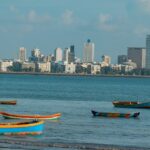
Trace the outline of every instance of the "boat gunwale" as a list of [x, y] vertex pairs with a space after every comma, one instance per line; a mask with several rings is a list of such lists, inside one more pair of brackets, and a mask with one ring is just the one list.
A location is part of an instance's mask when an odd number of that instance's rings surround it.
[[4, 112], [0, 112], [0, 114], [4, 117], [16, 118], [20, 119], [18, 118], [31, 119], [52, 119], [61, 117], [61, 113], [51, 114], [53, 115], [48, 115], [44, 116], [40, 115], [36, 114], [38, 115], [34, 114], [36, 115], [32, 115], [18, 114], [12, 114]]
[[0, 128], [16, 128], [29, 127], [36, 126], [44, 123], [44, 121], [42, 120], [34, 122], [29, 121], [31, 122], [14, 122], [2, 123], [0, 124]]
[[0, 104], [16, 104], [17, 102], [17, 100], [0, 100]]

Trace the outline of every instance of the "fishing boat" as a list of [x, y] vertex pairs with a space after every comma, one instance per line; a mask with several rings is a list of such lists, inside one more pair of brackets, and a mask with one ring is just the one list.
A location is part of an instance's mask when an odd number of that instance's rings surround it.
[[34, 121], [22, 122], [16, 122], [4, 123], [0, 123], [0, 135], [29, 135], [27, 134], [33, 135], [37, 135], [42, 133], [44, 126], [44, 121], [32, 120]]
[[150, 109], [150, 102], [145, 102], [131, 101], [114, 101], [112, 102], [115, 107], [129, 108], [143, 108]]
[[134, 114], [130, 113], [123, 113], [109, 112], [98, 112], [93, 110], [91, 111], [94, 117], [99, 116], [100, 117], [104, 117], [117, 118], [119, 117], [124, 118], [135, 118], [139, 116], [140, 114], [140, 112], [132, 113]]
[[32, 115], [18, 114], [13, 114], [5, 112], [0, 112], [1, 115], [6, 119], [32, 119], [47, 120], [47, 119], [52, 120], [57, 119], [61, 117], [61, 113], [56, 113], [56, 114], [41, 116], [43, 115], [37, 115], [39, 114]]
[[0, 104], [9, 105], [16, 105], [17, 101], [15, 100], [0, 100]]

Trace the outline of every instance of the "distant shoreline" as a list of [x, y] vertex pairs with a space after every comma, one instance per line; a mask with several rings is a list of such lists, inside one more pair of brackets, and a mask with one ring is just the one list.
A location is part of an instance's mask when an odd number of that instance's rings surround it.
[[76, 76], [91, 77], [115, 77], [130, 78], [150, 78], [150, 76], [146, 75], [110, 75], [100, 74], [94, 75], [96, 74], [92, 75], [94, 74], [79, 74], [75, 73], [77, 74], [58, 73], [48, 73], [42, 72], [44, 73], [40, 72], [0, 72], [0, 74], [8, 74], [23, 75], [42, 75], [57, 76]]

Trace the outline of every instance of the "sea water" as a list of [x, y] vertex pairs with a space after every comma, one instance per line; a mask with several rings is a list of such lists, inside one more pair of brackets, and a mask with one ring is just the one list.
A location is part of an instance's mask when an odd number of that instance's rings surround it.
[[[57, 121], [46, 121], [44, 130], [42, 135], [37, 137], [25, 136], [27, 137], [8, 137], [0, 136], [0, 139], [18, 140], [19, 139], [32, 142], [37, 141], [43, 143], [70, 143], [74, 144], [78, 143], [85, 144], [83, 143], [98, 144], [108, 144], [126, 146], [133, 146], [150, 148], [150, 110], [142, 109], [135, 109], [117, 108], [113, 107], [112, 102], [114, 100], [150, 101], [150, 78], [132, 78], [116, 77], [72, 76], [60, 76], [38, 75], [20, 75], [0, 74], [0, 100], [8, 100], [13, 99], [17, 100], [17, 105], [13, 106], [5, 105], [0, 105], [0, 110], [12, 113], [21, 114], [36, 114], [47, 115], [60, 112], [63, 116]], [[140, 117], [135, 119], [133, 118], [128, 119], [122, 118], [96, 118], [92, 117], [91, 110], [107, 112], [121, 112], [125, 113], [132, 112], [140, 112]], [[5, 120], [0, 116], [0, 122], [7, 122], [13, 120]]]

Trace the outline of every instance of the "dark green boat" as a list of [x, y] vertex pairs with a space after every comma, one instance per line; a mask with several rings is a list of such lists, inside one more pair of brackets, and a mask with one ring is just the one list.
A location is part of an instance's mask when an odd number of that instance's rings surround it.
[[114, 101], [112, 102], [115, 107], [128, 108], [143, 108], [150, 109], [150, 102], [144, 102], [130, 101]]

